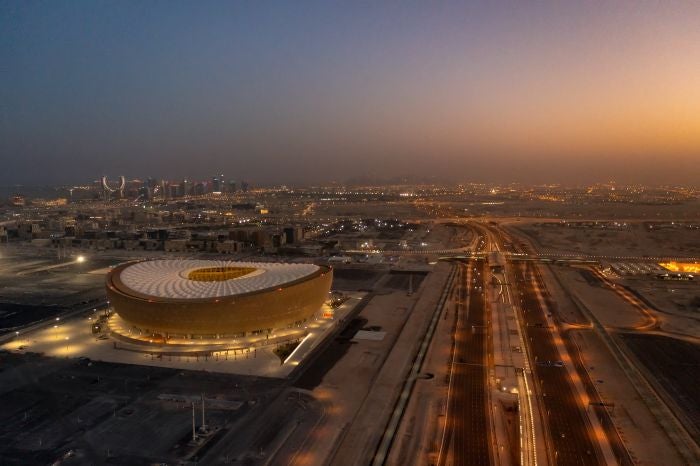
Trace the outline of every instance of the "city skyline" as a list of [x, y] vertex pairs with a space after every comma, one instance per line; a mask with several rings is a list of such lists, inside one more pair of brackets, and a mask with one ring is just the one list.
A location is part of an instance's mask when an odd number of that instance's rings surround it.
[[236, 173], [258, 185], [319, 183], [327, 180], [382, 179], [387, 172], [402, 177], [448, 181], [589, 183], [593, 182], [692, 183], [699, 175], [700, 133], [698, 77], [700, 67], [700, 5], [687, 3], [620, 2], [603, 8], [598, 5], [447, 4], [426, 6], [289, 4], [237, 5], [213, 2], [202, 5], [74, 2], [59, 4], [1, 2], [0, 51], [5, 58], [0, 146], [3, 162], [0, 185], [73, 184], [102, 174], [155, 173], [168, 179], [208, 178], [212, 172]]

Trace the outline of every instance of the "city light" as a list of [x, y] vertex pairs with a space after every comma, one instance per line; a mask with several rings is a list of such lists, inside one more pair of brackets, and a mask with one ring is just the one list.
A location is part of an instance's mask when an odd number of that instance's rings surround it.
[[439, 5], [386, 2], [369, 9], [357, 2], [305, 2], [138, 2], [87, 8], [79, 2], [15, 2], [0, 13], [3, 58], [2, 165], [0, 172], [0, 408], [1, 464], [336, 464], [442, 466], [699, 464], [700, 394], [695, 370], [700, 364], [700, 24], [700, 2], [559, 2], [444, 2]]
[[660, 266], [672, 272], [677, 273], [685, 273], [700, 274], [700, 263], [686, 263], [671, 261], [672, 262], [659, 263]]

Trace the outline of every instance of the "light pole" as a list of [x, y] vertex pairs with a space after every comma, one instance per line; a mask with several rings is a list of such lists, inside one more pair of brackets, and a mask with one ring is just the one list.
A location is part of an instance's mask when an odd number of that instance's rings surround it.
[[193, 400], [192, 403], [192, 442], [196, 442], [197, 439], [195, 425], [195, 404]]

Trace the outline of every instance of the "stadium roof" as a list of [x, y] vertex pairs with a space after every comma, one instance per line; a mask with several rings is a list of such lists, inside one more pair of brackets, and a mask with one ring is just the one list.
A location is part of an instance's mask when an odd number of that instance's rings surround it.
[[[120, 273], [119, 278], [123, 285], [141, 294], [160, 298], [191, 299], [211, 298], [240, 295], [276, 287], [304, 278], [319, 270], [318, 266], [311, 264], [266, 263], [211, 260], [152, 260], [136, 263], [127, 267]], [[234, 275], [241, 275], [234, 278], [223, 279]], [[219, 278], [207, 279], [208, 275]]]

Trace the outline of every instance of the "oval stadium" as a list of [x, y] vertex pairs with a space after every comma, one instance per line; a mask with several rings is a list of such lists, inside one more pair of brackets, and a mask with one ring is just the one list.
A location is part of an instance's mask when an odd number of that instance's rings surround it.
[[107, 294], [114, 311], [131, 329], [147, 334], [158, 335], [165, 339], [174, 338], [211, 338], [240, 337], [269, 333], [276, 329], [300, 327], [318, 312], [328, 297], [332, 281], [332, 268], [310, 264], [239, 262], [220, 260], [149, 260], [122, 264], [110, 271], [106, 279]]

